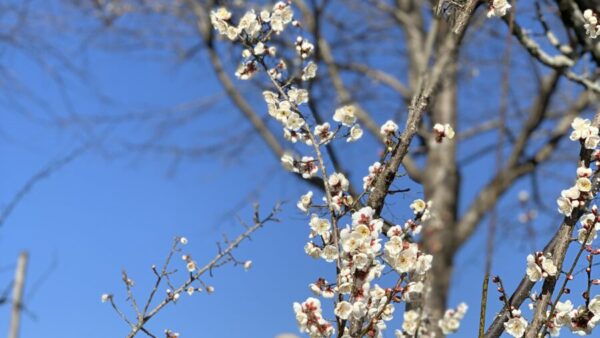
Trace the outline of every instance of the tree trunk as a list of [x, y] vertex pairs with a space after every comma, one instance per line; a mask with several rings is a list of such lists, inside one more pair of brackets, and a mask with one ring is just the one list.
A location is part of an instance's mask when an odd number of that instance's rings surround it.
[[[456, 161], [456, 140], [443, 139], [441, 143], [437, 143], [430, 136], [429, 143], [430, 150], [425, 172], [424, 188], [426, 199], [432, 201], [432, 208], [433, 218], [426, 224], [423, 236], [423, 250], [434, 256], [432, 267], [425, 280], [425, 299], [422, 312], [428, 316], [428, 332], [436, 332], [436, 337], [444, 337], [438, 326], [438, 320], [442, 318], [447, 307], [447, 298], [453, 270], [453, 261], [455, 250], [454, 232], [457, 218], [457, 211], [459, 192], [459, 176]], [[456, 127], [456, 98], [457, 94], [456, 81], [456, 62], [451, 62], [447, 70], [447, 76], [442, 83], [431, 113], [434, 123], [449, 124]]]

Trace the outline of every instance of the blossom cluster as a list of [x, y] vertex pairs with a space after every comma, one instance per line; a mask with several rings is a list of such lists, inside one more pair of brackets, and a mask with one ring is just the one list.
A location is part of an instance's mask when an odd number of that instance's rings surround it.
[[430, 201], [426, 202], [422, 199], [418, 199], [413, 201], [414, 202], [410, 204], [410, 207], [418, 218], [424, 221], [428, 220], [431, 216], [431, 215], [430, 211], [432, 206], [432, 202]]
[[374, 188], [374, 184], [379, 174], [380, 174], [384, 171], [385, 167], [384, 165], [383, 165], [379, 162], [375, 162], [373, 165], [369, 166], [368, 171], [368, 175], [363, 178], [363, 189], [366, 191], [370, 191]]
[[[592, 169], [583, 162], [577, 170], [577, 179], [574, 186], [561, 192], [561, 196], [557, 199], [558, 211], [565, 216], [570, 217], [574, 211], [584, 206], [586, 202], [592, 198], [592, 192], [593, 184], [591, 179], [592, 175]], [[574, 141], [579, 141], [585, 149], [594, 150], [600, 142], [599, 131], [597, 127], [591, 125], [590, 119], [584, 119], [577, 117], [570, 126], [574, 129], [570, 135], [570, 139]], [[593, 154], [593, 159], [598, 159], [599, 153], [596, 149]]]
[[303, 178], [308, 179], [312, 178], [316, 175], [318, 171], [318, 167], [316, 161], [313, 157], [308, 156], [304, 156], [300, 159], [295, 158], [292, 154], [286, 153], [281, 158], [281, 162], [284, 168], [289, 171], [301, 174]]
[[591, 245], [593, 241], [597, 238], [597, 231], [600, 230], [600, 225], [598, 217], [598, 209], [596, 205], [591, 207], [591, 212], [584, 214], [579, 220], [582, 227], [578, 230], [577, 238], [579, 243], [587, 245]]
[[394, 122], [392, 120], [388, 120], [382, 125], [380, 129], [380, 133], [384, 139], [384, 142], [388, 150], [391, 151], [395, 140], [393, 139], [396, 137], [396, 133], [398, 130], [398, 125]]
[[460, 303], [456, 309], [448, 309], [441, 320], [439, 320], [439, 326], [442, 330], [443, 334], [447, 335], [448, 334], [457, 332], [460, 326], [460, 322], [466, 313], [468, 306], [464, 303]]
[[598, 17], [596, 13], [592, 10], [591, 9], [587, 9], [583, 12], [584, 22], [585, 20], [584, 28], [586, 29], [586, 33], [589, 37], [593, 39], [597, 38], [600, 34], [600, 25], [598, 21]]
[[551, 336], [555, 337], [559, 336], [562, 328], [566, 327], [573, 333], [581, 336], [590, 334], [595, 327], [600, 323], [600, 294], [589, 300], [588, 305], [581, 305], [576, 308], [570, 300], [563, 302], [558, 301], [548, 324], [548, 329]]
[[[419, 249], [417, 244], [410, 241], [411, 237], [419, 233], [421, 227], [419, 223], [424, 215], [428, 215], [427, 208], [432, 205], [421, 200], [412, 203], [416, 214], [415, 220], [408, 220], [403, 227], [397, 225], [390, 227], [386, 233], [387, 241], [382, 245], [383, 220], [376, 218], [374, 210], [369, 207], [364, 207], [351, 214], [352, 223], [339, 231], [339, 250], [333, 240], [331, 223], [325, 219], [313, 214], [310, 221], [310, 238], [321, 237], [323, 244], [319, 245], [311, 241], [305, 247], [306, 253], [315, 258], [321, 258], [328, 262], [339, 262], [341, 268], [337, 283], [328, 283], [323, 277], [308, 286], [314, 294], [326, 298], [333, 298], [336, 293], [348, 297], [337, 303], [334, 311], [336, 316], [344, 320], [358, 320], [374, 323], [370, 329], [375, 336], [379, 336], [386, 327], [385, 321], [391, 320], [394, 308], [390, 300], [411, 302], [421, 297], [425, 285], [420, 281], [406, 281], [401, 288], [391, 290], [383, 288], [372, 282], [380, 277], [386, 264], [405, 278], [410, 275], [414, 277], [425, 274], [431, 267], [433, 256], [424, 253]], [[449, 333], [456, 331], [466, 310], [466, 305], [462, 304], [457, 310], [448, 310], [444, 318], [437, 323], [443, 331]], [[410, 334], [418, 325], [414, 323], [416, 311], [408, 311], [404, 314], [405, 320], [403, 330], [396, 333], [398, 335]], [[299, 206], [304, 210], [310, 206], [309, 198], [313, 194], [306, 194], [300, 199]], [[331, 184], [335, 188], [343, 190], [344, 183]], [[299, 322], [300, 330], [304, 332], [309, 328]], [[418, 320], [424, 320], [420, 314]]]
[[[376, 323], [370, 329], [378, 334], [386, 328], [385, 321], [391, 320], [394, 307], [390, 302], [392, 295], [390, 290], [371, 283], [381, 275], [386, 263], [405, 277], [408, 273], [423, 274], [430, 269], [433, 257], [420, 251], [417, 244], [409, 242], [407, 237], [416, 227], [408, 221], [404, 228], [395, 225], [386, 232], [389, 239], [382, 247], [382, 238], [383, 220], [376, 218], [374, 210], [369, 207], [364, 207], [351, 214], [352, 223], [339, 231], [339, 248], [334, 242], [331, 224], [328, 220], [313, 214], [310, 221], [310, 238], [320, 237], [323, 244], [319, 245], [311, 241], [305, 247], [306, 253], [315, 258], [321, 258], [328, 262], [339, 262], [341, 270], [336, 284], [330, 284], [323, 277], [308, 286], [316, 295], [331, 299], [336, 292], [348, 298], [337, 303], [334, 311], [337, 317], [344, 320], [355, 319]], [[423, 284], [419, 282], [407, 282], [401, 290], [397, 290], [396, 301], [404, 300], [408, 301], [416, 299], [423, 291]], [[345, 183], [342, 179], [334, 179], [331, 185], [334, 191], [344, 191]], [[310, 204], [306, 194], [298, 204], [306, 209]], [[307, 332], [310, 328], [299, 321], [300, 331]], [[383, 262], [377, 258], [382, 256]]]
[[[252, 10], [245, 13], [235, 26], [232, 12], [222, 8], [211, 11], [211, 21], [218, 33], [243, 46], [241, 65], [235, 73], [240, 80], [250, 79], [261, 70], [265, 71], [275, 89], [262, 92], [270, 116], [282, 125], [284, 138], [293, 143], [303, 143], [313, 148], [313, 155], [298, 156], [285, 152], [281, 158], [283, 167], [309, 180], [320, 175], [325, 188], [324, 205], [315, 205], [312, 190], [302, 195], [296, 205], [303, 213], [310, 215], [308, 241], [304, 249], [309, 256], [336, 264], [336, 281], [330, 282], [320, 277], [308, 287], [318, 298], [333, 299], [337, 327], [342, 337], [360, 336], [381, 337], [395, 310], [394, 303], [416, 301], [425, 292], [424, 275], [432, 266], [433, 256], [422, 251], [414, 240], [421, 230], [422, 222], [431, 218], [431, 203], [419, 199], [410, 204], [415, 216], [402, 225], [387, 225], [384, 232], [384, 222], [370, 206], [362, 207], [349, 191], [350, 183], [344, 174], [337, 172], [327, 176], [326, 166], [319, 148], [332, 142], [340, 136], [350, 143], [358, 140], [364, 135], [358, 121], [360, 107], [354, 104], [343, 104], [334, 110], [330, 122], [322, 121], [313, 124], [310, 115], [302, 111], [309, 110], [309, 94], [303, 82], [312, 80], [317, 74], [317, 65], [309, 60], [316, 48], [309, 40], [301, 36], [295, 38], [294, 47], [299, 66], [295, 71], [289, 70], [285, 61], [277, 58], [277, 51], [270, 43], [271, 36], [281, 34], [288, 24], [296, 25], [289, 2], [279, 2], [269, 11], [262, 11], [258, 14]], [[324, 318], [320, 299], [311, 297], [293, 306], [300, 331], [314, 337], [331, 337], [335, 330], [333, 323]], [[455, 332], [466, 310], [466, 304], [448, 311], [438, 324], [443, 332]], [[368, 174], [363, 180], [364, 194], [369, 194], [386, 166], [384, 161], [370, 165]], [[429, 320], [426, 314], [418, 314], [413, 310], [404, 312], [405, 323], [397, 335], [415, 332], [421, 320]], [[398, 140], [398, 125], [390, 119], [381, 126], [380, 133], [389, 151]], [[387, 266], [397, 273], [398, 281], [394, 287], [386, 288], [376, 283]], [[433, 128], [439, 143], [444, 138], [454, 138], [454, 130], [448, 125]], [[190, 258], [186, 260], [190, 273], [196, 268], [188, 266], [193, 263]], [[424, 325], [418, 331], [425, 334], [427, 330]], [[344, 220], [351, 224], [339, 226]]]
[[[240, 39], [245, 44], [253, 44], [242, 51], [242, 55], [245, 60], [241, 63], [236, 72], [236, 76], [243, 80], [247, 80], [253, 77], [259, 71], [259, 58], [265, 55], [276, 56], [276, 47], [267, 45], [272, 33], [279, 34], [283, 31], [288, 24], [292, 23], [293, 16], [293, 12], [288, 3], [282, 2], [278, 2], [273, 7], [271, 11], [263, 10], [258, 14], [253, 10], [248, 11], [242, 16], [237, 25], [233, 24], [232, 13], [224, 7], [212, 11], [210, 16], [213, 27], [222, 35], [233, 41]], [[269, 70], [269, 73], [276, 78], [281, 76], [281, 71], [286, 69], [285, 63], [281, 59], [275, 67]]]
[[354, 105], [346, 105], [336, 109], [333, 116], [333, 120], [341, 124], [342, 125], [350, 128], [348, 132], [347, 138], [347, 142], [352, 142], [356, 141], [362, 137], [363, 133], [361, 126], [356, 123], [357, 119], [356, 114], [357, 107]]
[[255, 11], [251, 10], [246, 13], [240, 20], [237, 26], [232, 23], [232, 13], [224, 7], [212, 11], [210, 16], [213, 27], [221, 34], [233, 41], [237, 39], [240, 35], [245, 34], [250, 37], [257, 37], [266, 23], [273, 32], [278, 34], [282, 32], [287, 24], [291, 22], [293, 17], [293, 13], [289, 5], [284, 2], [278, 2], [273, 6], [272, 11], [264, 10], [257, 15]]
[[557, 273], [557, 268], [549, 254], [544, 255], [544, 252], [536, 252], [535, 255], [531, 254], [527, 256], [527, 266], [526, 273], [530, 281], [535, 282], [543, 278], [550, 276], [554, 277]]
[[[303, 127], [305, 122], [295, 108], [300, 105], [308, 102], [308, 92], [304, 89], [300, 89], [292, 87], [286, 93], [287, 97], [283, 99], [280, 99], [278, 94], [268, 91], [262, 93], [267, 104], [269, 116], [271, 116], [281, 123], [290, 132], [296, 133]], [[296, 141], [292, 139], [292, 134], [286, 137], [287, 138], [292, 141]], [[310, 144], [310, 139], [304, 140]]]
[[322, 313], [321, 302], [315, 298], [311, 297], [302, 303], [294, 303], [293, 307], [296, 315], [296, 320], [301, 332], [309, 333], [311, 337], [330, 337], [334, 332], [333, 325], [323, 318]]

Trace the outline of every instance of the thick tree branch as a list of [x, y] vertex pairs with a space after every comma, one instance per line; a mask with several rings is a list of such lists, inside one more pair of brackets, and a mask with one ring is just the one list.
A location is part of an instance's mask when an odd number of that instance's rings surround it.
[[[445, 70], [450, 62], [455, 59], [458, 48], [464, 35], [465, 30], [467, 26], [465, 25], [455, 34], [448, 35], [440, 48], [438, 57], [431, 69], [420, 77], [420, 83], [409, 107], [409, 113], [405, 128], [400, 137], [400, 140], [392, 152], [390, 159], [386, 164], [383, 173], [379, 175], [375, 183], [373, 191], [370, 194], [367, 203], [370, 206], [379, 214], [382, 210], [389, 187], [394, 180], [399, 167], [407, 153], [411, 141], [417, 130], [419, 122], [425, 110], [429, 108], [430, 101], [443, 76]], [[467, 18], [471, 16], [478, 2], [475, 0], [470, 0], [465, 3], [464, 11]]]

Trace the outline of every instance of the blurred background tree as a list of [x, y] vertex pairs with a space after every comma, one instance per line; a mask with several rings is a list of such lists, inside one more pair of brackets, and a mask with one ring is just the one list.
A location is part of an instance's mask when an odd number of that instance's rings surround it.
[[[586, 36], [581, 13], [592, 5], [589, 1], [529, 1], [516, 4], [504, 18], [486, 19], [489, 4], [480, 2], [463, 35], [455, 35], [467, 3], [435, 3], [418, 0], [378, 1], [292, 1], [302, 26], [293, 33], [313, 41], [319, 76], [308, 85], [315, 121], [329, 121], [337, 106], [351, 103], [360, 107], [358, 117], [366, 136], [357, 144], [347, 148], [333, 144], [327, 147], [328, 165], [349, 177], [357, 192], [368, 168], [385, 148], [378, 128], [389, 118], [402, 127], [422, 92], [425, 73], [437, 83], [431, 95], [425, 97], [426, 108], [410, 150], [391, 190], [412, 189], [408, 192], [387, 195], [381, 215], [391, 223], [403, 222], [406, 202], [419, 197], [432, 201], [438, 217], [430, 222], [423, 237], [423, 250], [435, 256], [426, 304], [434, 323], [445, 313], [458, 265], [469, 263], [478, 266], [460, 280], [469, 285], [465, 290], [479, 290], [485, 270], [503, 272], [506, 267], [497, 254], [517, 247], [527, 252], [540, 250], [562, 222], [554, 203], [560, 189], [570, 185], [579, 154], [572, 144], [561, 142], [568, 137], [573, 117], [590, 115], [598, 109], [597, 65], [600, 61], [600, 44]], [[5, 210], [14, 210], [10, 203], [36, 174], [38, 167], [43, 169], [87, 151], [95, 158], [124, 160], [137, 166], [147, 163], [173, 176], [199, 166], [212, 173], [226, 167], [228, 176], [215, 185], [228, 192], [219, 204], [219, 215], [237, 212], [253, 200], [296, 199], [297, 191], [321, 188], [321, 182], [296, 180], [294, 187], [281, 188], [293, 179], [280, 168], [279, 159], [287, 149], [300, 149], [285, 140], [280, 126], [269, 119], [261, 94], [266, 82], [259, 79], [242, 83], [233, 76], [239, 63], [241, 48], [222, 42], [210, 25], [209, 10], [225, 4], [238, 15], [248, 9], [272, 6], [268, 2], [178, 0], [174, 1], [69, 1], [12, 3], [3, 11], [6, 55], [2, 95], [8, 97], [0, 131], [11, 148], [20, 141], [10, 126], [19, 123], [61, 139], [49, 150], [41, 146], [37, 152], [48, 154], [50, 163], [35, 167], [20, 163], [31, 173], [18, 186], [4, 193]], [[432, 146], [429, 141], [434, 123], [451, 124], [457, 131], [456, 142]], [[272, 40], [292, 72], [299, 67], [288, 35]], [[145, 77], [147, 64], [155, 64], [168, 71]], [[242, 172], [252, 173], [244, 185], [229, 176]], [[23, 77], [15, 76], [14, 69], [26, 69], [33, 63], [40, 69], [23, 71]], [[440, 59], [448, 58], [442, 69], [428, 73]], [[502, 304], [491, 302], [490, 318]], [[516, 283], [524, 270], [511, 274]], [[132, 250], [145, 250], [143, 242]], [[471, 324], [479, 321], [474, 310]], [[524, 267], [522, 255], [516, 261]], [[205, 194], [208, 186], [198, 185]], [[48, 80], [38, 81], [42, 73]]]

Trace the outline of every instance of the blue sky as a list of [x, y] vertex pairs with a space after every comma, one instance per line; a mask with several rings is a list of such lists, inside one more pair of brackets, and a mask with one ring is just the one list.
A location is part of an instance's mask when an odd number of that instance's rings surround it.
[[[218, 269], [206, 282], [216, 287], [215, 294], [187, 297], [158, 316], [147, 327], [156, 333], [168, 328], [180, 332], [183, 337], [272, 337], [283, 332], [297, 332], [291, 304], [310, 296], [307, 285], [320, 276], [331, 276], [333, 266], [311, 260], [302, 252], [308, 233], [306, 219], [295, 209], [295, 202], [308, 188], [279, 169], [279, 165], [260, 140], [253, 137], [240, 155], [223, 158], [207, 156], [183, 160], [175, 166], [172, 157], [126, 150], [121, 141], [131, 139], [151, 139], [160, 129], [151, 118], [150, 122], [114, 123], [93, 130], [93, 140], [100, 140], [83, 155], [34, 187], [0, 229], [0, 288], [9, 283], [18, 252], [26, 249], [30, 254], [25, 305], [35, 317], [24, 315], [21, 337], [118, 337], [126, 335], [127, 327], [108, 305], [100, 302], [101, 293], [113, 293], [120, 306], [127, 308], [120, 272], [124, 268], [137, 283], [133, 291], [143, 299], [153, 281], [149, 266], [163, 262], [174, 236], [185, 235], [190, 242], [186, 249], [199, 263], [208, 260], [218, 251], [215, 244], [225, 232], [230, 238], [243, 231], [234, 216], [250, 221], [252, 202], [260, 202], [262, 212], [266, 214], [277, 201], [285, 201], [280, 223], [268, 224], [235, 252], [239, 260], [252, 259], [255, 266], [249, 271], [230, 266]], [[167, 142], [191, 145], [206, 145], [224, 135], [229, 136], [248, 127], [225, 98], [219, 97], [220, 89], [203, 58], [199, 62], [176, 65], [168, 54], [146, 55], [92, 51], [86, 54], [86, 69], [95, 86], [85, 85], [70, 75], [66, 82], [68, 105], [54, 82], [28, 59], [16, 54], [8, 59], [12, 68], [34, 93], [44, 99], [48, 106], [27, 105], [27, 112], [40, 118], [51, 114], [72, 120], [74, 116], [114, 116], [126, 113], [154, 112], [159, 115], [170, 107], [204, 97], [217, 97], [207, 113], [164, 137]], [[5, 204], [29, 177], [52, 160], [59, 158], [91, 137], [84, 126], [49, 125], [18, 111], [8, 103], [0, 107], [1, 124], [0, 205]], [[457, 258], [450, 306], [466, 301], [471, 307], [458, 337], [465, 337], [477, 327], [485, 234], [479, 230]], [[494, 272], [503, 276], [509, 291], [523, 274], [528, 247], [513, 237], [507, 237], [498, 248]], [[350, 146], [345, 157], [355, 170], [353, 180], [358, 185], [367, 168], [377, 157], [377, 148], [367, 139], [364, 144]], [[462, 197], [463, 207], [491, 174], [491, 161], [475, 161], [465, 169], [471, 179], [480, 183], [467, 186]], [[408, 202], [421, 196], [422, 190], [415, 188], [394, 204], [394, 214], [400, 220], [410, 216]], [[514, 206], [517, 189], [512, 189], [501, 213], [502, 220], [515, 221], [513, 215], [503, 211]], [[495, 101], [484, 97], [474, 107], [461, 102], [462, 107], [473, 115]], [[470, 147], [477, 142], [493, 142], [495, 135], [485, 135], [461, 147], [461, 153], [469, 153]], [[492, 293], [489, 309], [490, 315], [501, 306]], [[546, 189], [556, 197], [563, 186], [550, 183]], [[0, 318], [9, 318], [9, 306], [1, 306]], [[542, 217], [538, 229], [548, 229], [549, 219]], [[7, 331], [7, 319], [0, 321], [0, 332]], [[570, 164], [561, 166], [565, 171], [575, 168]], [[517, 228], [513, 234], [522, 235], [523, 230]], [[183, 269], [183, 263], [177, 259], [174, 263]]]

